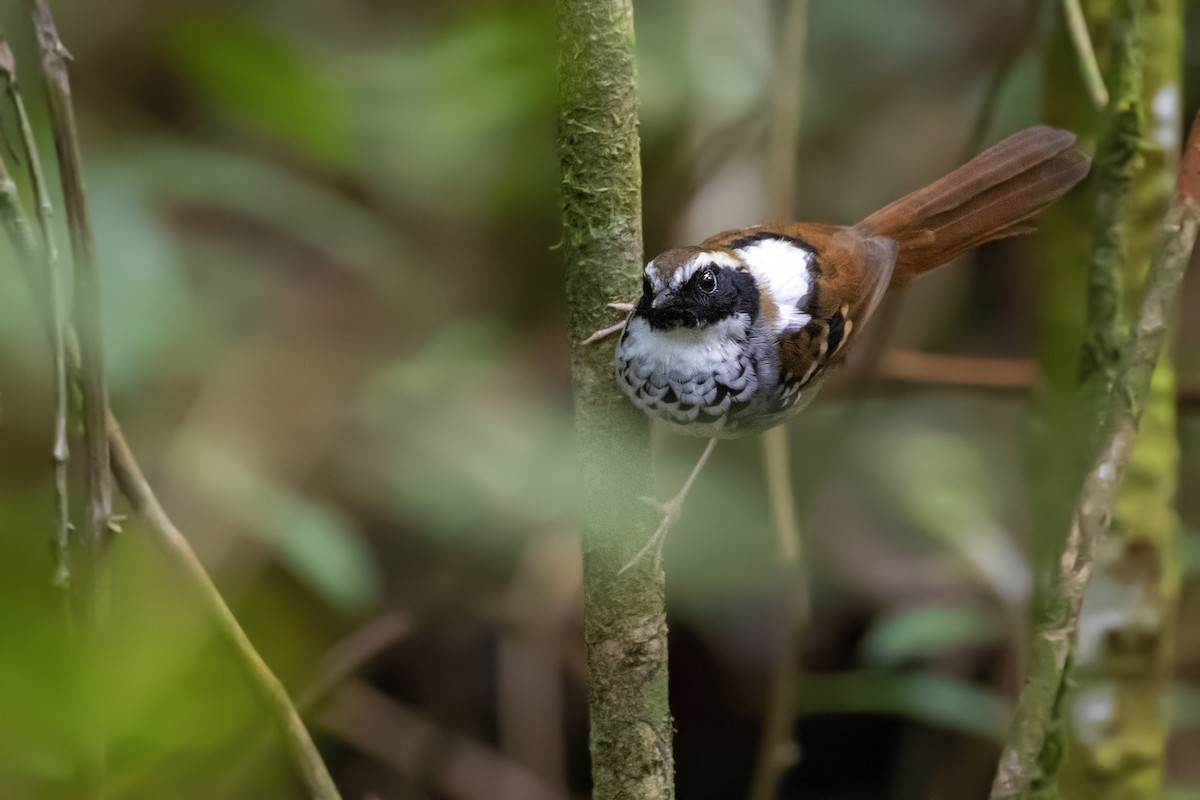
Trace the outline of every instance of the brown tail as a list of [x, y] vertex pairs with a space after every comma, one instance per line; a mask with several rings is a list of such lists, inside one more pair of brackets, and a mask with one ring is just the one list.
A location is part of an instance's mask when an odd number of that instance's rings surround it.
[[1090, 158], [1074, 149], [1075, 134], [1046, 126], [1036, 126], [1012, 135], [928, 187], [909, 194], [864, 219], [855, 227], [864, 234], [890, 238], [899, 242], [899, 254], [891, 285], [900, 285], [988, 241], [1033, 231], [1029, 221], [1085, 177], [1090, 167]]

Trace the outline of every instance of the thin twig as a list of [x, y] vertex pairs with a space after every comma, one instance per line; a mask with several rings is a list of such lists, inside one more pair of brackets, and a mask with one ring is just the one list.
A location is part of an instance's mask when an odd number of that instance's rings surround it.
[[[883, 354], [877, 377], [882, 381], [911, 384], [933, 388], [940, 387], [972, 390], [1023, 393], [1036, 389], [1041, 385], [1038, 364], [1034, 359], [938, 354], [902, 349], [892, 349]], [[1181, 412], [1194, 413], [1200, 410], [1200, 386], [1176, 386], [1176, 405]]]
[[769, 216], [788, 222], [794, 217], [800, 129], [807, 29], [807, 0], [784, 0], [778, 23], [778, 38], [772, 84], [768, 134], [767, 167], [768, 180], [767, 191]]
[[[102, 642], [109, 595], [109, 580], [106, 554], [110, 538], [116, 528], [112, 512], [112, 477], [106, 422], [108, 415], [108, 388], [104, 365], [99, 274], [84, 181], [81, 151], [66, 62], [69, 55], [59, 38], [46, 0], [31, 0], [31, 12], [47, 94], [51, 131], [55, 145], [72, 252], [75, 306], [81, 358], [80, 374], [85, 460], [86, 517], [80, 550], [77, 600], [83, 640], [84, 726], [88, 740], [85, 782], [89, 796], [105, 796], [107, 749], [104, 704]], [[47, 282], [53, 286], [53, 277], [45, 275]]]
[[[81, 152], [67, 66], [68, 53], [59, 38], [47, 0], [31, 0], [33, 20], [48, 97], [51, 126], [58, 161], [74, 264], [76, 309], [81, 359], [81, 375], [88, 506], [83, 551], [83, 563], [88, 573], [88, 590], [103, 592], [103, 556], [112, 532], [112, 482], [106, 425], [108, 414], [107, 380], [104, 367], [101, 325], [99, 272], [95, 252], [94, 237], [87, 200]], [[46, 198], [44, 186], [39, 201], [39, 208]]]
[[802, 557], [802, 544], [792, 483], [789, 443], [786, 426], [779, 426], [763, 434], [762, 441], [765, 468], [780, 556], [785, 570], [785, 601], [781, 623], [781, 635], [776, 643], [767, 689], [759, 751], [749, 793], [750, 800], [770, 800], [777, 796], [779, 783], [783, 775], [799, 758], [799, 748], [794, 738], [797, 687], [799, 683], [798, 646], [810, 616], [808, 575]]
[[[35, 207], [43, 266], [41, 271], [48, 285], [43, 290], [50, 300], [55, 401], [55, 421], [51, 455], [55, 474], [55, 524], [52, 544], [55, 555], [54, 585], [64, 591], [70, 589], [70, 518], [68, 476], [69, 454], [68, 426], [69, 404], [67, 377], [65, 338], [66, 316], [59, 272], [58, 252], [51, 231], [52, 206], [35, 139], [18, 82], [15, 61], [9, 51], [6, 58], [0, 58], [0, 70], [4, 73], [8, 98], [16, 114], [22, 151], [30, 176], [35, 198]], [[8, 47], [0, 30], [0, 47], [7, 51]]]
[[[382, 654], [409, 636], [416, 627], [415, 619], [408, 612], [395, 610], [375, 619], [350, 634], [331, 649], [322, 660], [317, 671], [295, 694], [294, 706], [303, 717], [309, 717], [314, 708], [332, 692]], [[240, 790], [256, 765], [263, 761], [275, 740], [267, 730], [246, 747], [233, 764], [227, 767], [215, 796], [226, 797], [242, 796]]]
[[1054, 603], [1044, 611], [1036, 628], [1028, 675], [992, 789], [991, 800], [1020, 800], [1039, 776], [1039, 762], [1056, 701], [1060, 697], [1085, 589], [1093, 565], [1095, 548], [1107, 533], [1156, 364], [1166, 336], [1169, 317], [1190, 258], [1200, 224], [1200, 114], [1194, 122], [1180, 166], [1176, 192], [1163, 225], [1162, 241], [1147, 275], [1143, 301], [1130, 340], [1122, 349], [1121, 366], [1102, 421], [1106, 435], [1100, 455], [1086, 478], [1067, 541], [1046, 594]]
[[[107, 427], [112, 469], [119, 487], [135, 511], [144, 518], [151, 537], [163, 550], [171, 563], [181, 568], [184, 576], [198, 593], [204, 606], [212, 615], [218, 631], [232, 646], [244, 668], [252, 686], [271, 708], [289, 749], [309, 788], [311, 796], [317, 800], [339, 800], [339, 796], [314, 744], [282, 685], [269, 669], [243, 631], [185, 538], [169, 519], [145, 478], [124, 437], [118, 422], [110, 413]], [[8, 202], [4, 166], [0, 159], [0, 216], [23, 260], [28, 258], [26, 276], [35, 293], [45, 282], [38, 280], [35, 269], [39, 265], [36, 245], [19, 201], [14, 204]], [[67, 349], [72, 374], [78, 374], [80, 365], [78, 350], [70, 346], [74, 338], [72, 328], [66, 330]], [[38, 306], [48, 314], [49, 302], [41, 302]], [[28, 244], [31, 249], [25, 251], [21, 242]]]
[[27, 269], [27, 277], [34, 279], [38, 274], [32, 265], [38, 257], [37, 245], [31, 228], [22, 211], [22, 204], [17, 186], [8, 170], [7, 164], [0, 155], [0, 215], [20, 264]]
[[[1064, 795], [1091, 800], [1120, 800], [1162, 796], [1169, 757], [1169, 699], [1179, 611], [1180, 560], [1173, 553], [1180, 524], [1174, 503], [1179, 481], [1179, 438], [1173, 349], [1168, 345], [1159, 359], [1145, 404], [1137, 442], [1126, 466], [1127, 479], [1120, 490], [1110, 532], [1097, 549], [1096, 564], [1083, 601], [1078, 628], [1080, 632], [1067, 681], [1070, 688], [1062, 700], [1062, 728], [1066, 754], [1061, 770]], [[1145, 277], [1172, 194], [1171, 178], [1177, 173], [1183, 99], [1176, 89], [1183, 81], [1183, 4], [1171, 2], [1146, 2], [1138, 28], [1144, 62], [1141, 83], [1135, 88], [1146, 112], [1145, 134], [1137, 141], [1144, 164], [1132, 181], [1129, 223], [1129, 257], [1122, 265], [1126, 280], [1135, 287]], [[1100, 3], [1084, 5], [1093, 27], [1107, 15]]]
[[113, 457], [112, 465], [118, 484], [134, 509], [148, 523], [154, 539], [164, 550], [172, 563], [180, 567], [193, 586], [198, 590], [222, 635], [231, 642], [259, 695], [271, 708], [281, 728], [284, 740], [313, 797], [319, 800], [337, 800], [340, 796], [318, 751], [285, 689], [257, 652], [185, 538], [168, 517], [141, 471], [115, 419], [109, 415], [109, 434]]
[[[785, 571], [785, 600], [779, 640], [775, 643], [756, 766], [749, 789], [749, 800], [770, 800], [777, 795], [779, 782], [786, 770], [796, 762], [799, 752], [794, 736], [799, 665], [797, 651], [801, 633], [808, 623], [809, 592], [807, 575], [802, 558], [802, 542], [791, 468], [790, 445], [785, 425], [766, 431], [761, 437], [765, 471], [781, 561]], [[791, 220], [794, 214], [808, 14], [807, 0], [785, 0], [780, 10], [772, 92], [773, 112], [770, 119], [767, 158], [768, 180], [768, 212], [774, 219]]]
[[883, 354], [879, 369], [879, 378], [886, 380], [1002, 390], [1027, 390], [1037, 387], [1039, 375], [1038, 366], [1032, 359], [1026, 359], [938, 354], [891, 348]]
[[1076, 52], [1081, 75], [1096, 108], [1102, 109], [1109, 104], [1109, 94], [1090, 36], [1085, 16], [1079, 0], [1062, 0], [1066, 24], [1071, 41]]
[[[185, 538], [170, 520], [144, 476], [113, 415], [109, 412], [107, 430], [113, 473], [122, 493], [139, 516], [143, 517], [152, 540], [167, 554], [168, 561], [180, 568], [214, 619], [218, 631], [232, 645], [254, 689], [268, 704], [312, 796], [317, 800], [341, 800], [318, 751], [282, 685], [255, 649]], [[0, 213], [8, 230], [30, 229], [21, 206], [4, 203], [4, 173], [0, 172]], [[66, 334], [68, 355], [72, 362], [72, 374], [79, 371], [79, 351], [71, 347], [74, 332], [68, 327]], [[30, 268], [26, 273], [35, 291], [42, 284]], [[36, 260], [36, 249], [28, 255]], [[42, 302], [41, 306], [48, 309], [49, 303]], [[30, 233], [27, 241], [34, 242]]]
[[355, 679], [339, 689], [318, 718], [321, 726], [358, 750], [378, 760], [431, 794], [451, 800], [570, 800], [565, 791], [549, 784], [525, 768], [482, 744], [444, 729], [366, 683]]

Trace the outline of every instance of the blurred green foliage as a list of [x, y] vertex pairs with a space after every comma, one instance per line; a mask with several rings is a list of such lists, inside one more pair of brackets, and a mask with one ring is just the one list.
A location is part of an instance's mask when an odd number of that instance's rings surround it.
[[973, 685], [932, 674], [898, 674], [881, 671], [865, 671], [833, 675], [808, 675], [805, 693], [801, 695], [800, 708], [801, 714], [893, 714], [911, 717], [929, 724], [999, 742], [1004, 740], [1010, 712], [1005, 702], [992, 693]]
[[[545, 556], [545, 547], [569, 539], [576, 500], [557, 220], [553, 4], [374, 0], [117, 0], [104, 6], [54, 2], [70, 50], [104, 285], [105, 347], [116, 411], [154, 484], [270, 664], [294, 692], [308, 685], [336, 643], [395, 608], [415, 613], [419, 630], [357, 671], [421, 715], [521, 763], [500, 709], [512, 688], [495, 653], [517, 642], [563, 683], [544, 681], [513, 705], [551, 715], [570, 790], [586, 793], [577, 554]], [[815, 612], [804, 646], [800, 736], [837, 736], [836, 715], [872, 715], [897, 752], [911, 721], [993, 742], [1005, 726], [1004, 651], [1020, 633], [1033, 576], [1020, 451], [1024, 400], [974, 391], [873, 387], [856, 380], [832, 389], [790, 429]], [[805, 217], [845, 223], [956, 165], [996, 62], [1026, 38], [1021, 5], [998, 0], [812, 1], [797, 196]], [[239, 778], [230, 766], [264, 735], [266, 716], [193, 597], [132, 519], [115, 545], [107, 705], [113, 798], [298, 797], [286, 756], [276, 748]], [[750, 769], [778, 610], [792, 574], [778, 562], [756, 441], [721, 444], [667, 546], [680, 784], [715, 787]], [[50, 580], [49, 358], [6, 244], [0, 246], [0, 797], [72, 797], [80, 749], [71, 652]], [[770, 3], [652, 0], [637, 3], [647, 237], [651, 249], [758, 219], [771, 36]], [[886, 344], [1020, 358], [1032, 349], [1031, 299], [1039, 273], [1024, 242], [988, 249], [975, 269], [952, 267], [909, 290]], [[347, 796], [422, 797], [428, 776], [387, 770], [325, 733], [321, 740]], [[1037, 120], [1040, 93], [1036, 36], [1005, 83], [989, 139]], [[13, 42], [44, 155], [52, 152], [23, 2], [4, 1], [0, 20]], [[701, 443], [662, 435], [659, 482], [664, 497], [681, 482]], [[844, 788], [885, 773], [882, 757], [837, 773]], [[937, 759], [905, 767], [923, 775], [947, 767]], [[1183, 422], [1185, 449], [1200, 431]], [[1180, 359], [1198, 359], [1186, 336]]]

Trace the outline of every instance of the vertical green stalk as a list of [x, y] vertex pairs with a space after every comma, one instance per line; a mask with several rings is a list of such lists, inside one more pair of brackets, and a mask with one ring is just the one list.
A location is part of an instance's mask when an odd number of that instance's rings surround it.
[[102, 584], [99, 566], [111, 535], [112, 499], [113, 487], [107, 431], [108, 403], [107, 379], [104, 366], [100, 308], [100, 284], [93, 232], [86, 192], [82, 158], [67, 65], [68, 52], [59, 38], [48, 3], [44, 0], [33, 0], [30, 5], [46, 84], [52, 131], [58, 160], [74, 265], [77, 324], [82, 359], [81, 370], [88, 506], [84, 543], [85, 569], [97, 572], [88, 579], [94, 584]]
[[53, 583], [69, 597], [71, 577], [70, 554], [69, 456], [68, 418], [70, 414], [68, 393], [66, 339], [66, 306], [61, 285], [57, 247], [54, 242], [51, 223], [52, 209], [47, 182], [41, 166], [41, 160], [18, 81], [15, 60], [0, 30], [0, 70], [6, 79], [6, 94], [15, 117], [24, 158], [34, 193], [44, 285], [41, 293], [49, 297], [55, 395], [55, 420], [51, 457], [54, 465], [55, 483], [55, 520], [52, 544], [55, 562]]
[[636, 500], [652, 486], [649, 422], [618, 391], [613, 374], [613, 341], [584, 346], [583, 339], [612, 320], [605, 303], [628, 300], [637, 294], [642, 270], [641, 195], [632, 0], [558, 0], [560, 117], [559, 138], [563, 201], [563, 231], [577, 439], [582, 497], [585, 634], [588, 648], [592, 770], [595, 800], [673, 798], [672, 722], [667, 699], [667, 637], [664, 575], [654, 559], [645, 558], [621, 572], [649, 535], [649, 514]]
[[74, 275], [74, 296], [81, 357], [80, 375], [84, 445], [86, 513], [78, 563], [78, 616], [83, 639], [84, 699], [84, 726], [87, 740], [86, 791], [89, 797], [105, 797], [107, 748], [103, 685], [102, 628], [108, 602], [107, 547], [114, 531], [112, 495], [113, 487], [107, 425], [109, 414], [107, 379], [104, 364], [101, 318], [100, 279], [85, 185], [82, 158], [67, 65], [69, 54], [59, 37], [47, 0], [30, 0], [29, 6], [40, 55], [70, 237]]
[[1096, 195], [1091, 237], [1091, 264], [1087, 280], [1086, 305], [1079, 376], [1086, 413], [1084, 438], [1092, 440], [1093, 448], [1083, 448], [1087, 458], [1106, 432], [1096, 425], [1115, 382], [1126, 333], [1125, 288], [1133, 224], [1132, 182], [1143, 166], [1140, 152], [1144, 115], [1141, 89], [1143, 69], [1142, 25], [1146, 0], [1116, 0], [1113, 7], [1112, 38], [1108, 83], [1111, 88], [1110, 103], [1104, 112], [1092, 170], [1092, 180]]
[[[1156, 368], [1110, 533], [1098, 554], [1096, 569], [1084, 601], [1072, 691], [1066, 698], [1069, 748], [1062, 779], [1063, 796], [1091, 800], [1154, 800], [1162, 797], [1168, 729], [1165, 716], [1174, 623], [1180, 580], [1174, 540], [1178, 526], [1173, 507], [1179, 454], [1175, 426], [1175, 380], [1170, 358], [1162, 358]], [[1139, 287], [1145, 277], [1173, 185], [1181, 133], [1182, 9], [1179, 0], [1157, 0], [1146, 4], [1139, 25], [1141, 68], [1134, 86], [1113, 91], [1135, 95], [1143, 121], [1136, 141], [1141, 167], [1130, 176], [1124, 237], [1128, 254], [1121, 266], [1126, 287]], [[1130, 290], [1124, 300], [1125, 311], [1134, 308], [1142, 293]]]
[[[1148, 264], [1161, 237], [1161, 225], [1175, 177], [1181, 127], [1179, 107], [1182, 13], [1178, 0], [1084, 0], [1083, 9], [1089, 35], [1107, 68], [1111, 104], [1099, 115], [1080, 86], [1076, 44], [1063, 29], [1047, 50], [1046, 121], [1081, 133], [1081, 140], [1098, 140], [1095, 176], [1088, 191], [1066, 197], [1043, 220], [1039, 347], [1045, 386], [1043, 409], [1044, 439], [1038, 474], [1041, 541], [1061, 542], [1080, 479], [1109, 435], [1111, 390], [1124, 391], [1118, 364], [1134, 333], [1124, 322], [1140, 301]], [[1166, 737], [1162, 712], [1170, 632], [1178, 580], [1171, 544], [1175, 523], [1172, 505], [1177, 457], [1174, 424], [1174, 379], [1169, 359], [1160, 360], [1142, 411], [1142, 430], [1133, 451], [1111, 531], [1095, 549], [1095, 571], [1080, 610], [1079, 643], [1071, 654], [1071, 688], [1062, 693], [1034, 792], [1079, 799], [1160, 798]], [[1039, 603], [1039, 618], [1053, 619], [1072, 610], [1044, 595]], [[1065, 748], [1066, 756], [1058, 782], [1052, 779]]]

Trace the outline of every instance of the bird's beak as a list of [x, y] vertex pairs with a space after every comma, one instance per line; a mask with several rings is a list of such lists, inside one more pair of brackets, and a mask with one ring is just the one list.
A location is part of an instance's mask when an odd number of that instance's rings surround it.
[[673, 296], [669, 289], [663, 289], [654, 296], [651, 303], [651, 309], [657, 309], [670, 302]]

